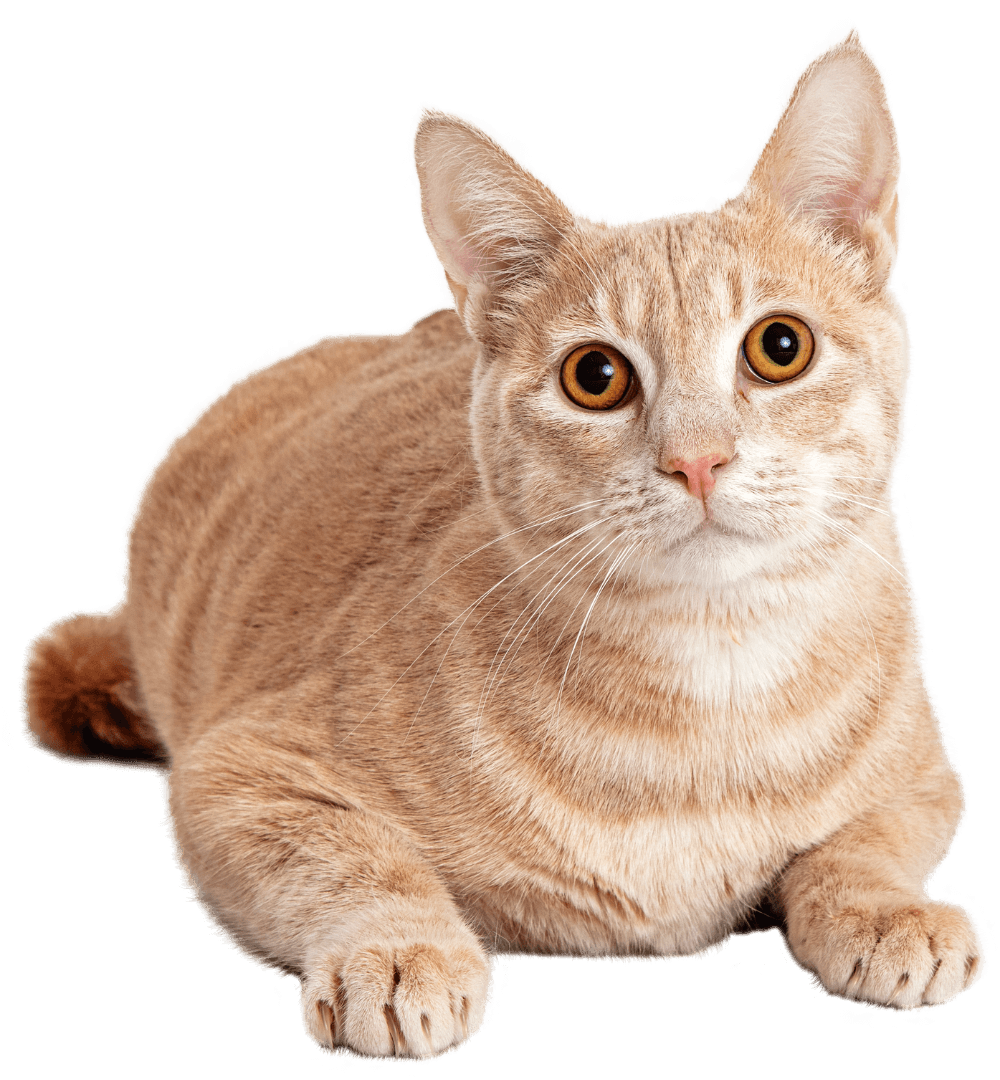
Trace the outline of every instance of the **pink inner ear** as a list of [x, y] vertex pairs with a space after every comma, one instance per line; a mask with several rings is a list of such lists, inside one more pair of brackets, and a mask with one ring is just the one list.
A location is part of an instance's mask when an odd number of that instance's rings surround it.
[[877, 210], [886, 184], [886, 178], [871, 176], [854, 183], [843, 180], [839, 183], [830, 185], [822, 197], [815, 200], [814, 207], [821, 212], [827, 212], [856, 224]]
[[860, 213], [859, 201], [861, 184], [842, 183], [826, 188], [825, 197], [816, 200], [817, 208], [822, 211], [832, 211], [836, 216], [854, 221], [858, 220]]
[[877, 73], [863, 53], [846, 42], [818, 61], [803, 78], [762, 159], [761, 177], [790, 212], [854, 232], [871, 214], [885, 214], [890, 208], [897, 167], [894, 131]]
[[478, 275], [484, 264], [483, 258], [469, 246], [451, 239], [445, 239], [445, 245], [456, 266], [467, 280]]
[[470, 279], [479, 275], [483, 268], [484, 258], [473, 248], [454, 235], [449, 235], [441, 230], [434, 215], [428, 211], [427, 216], [430, 227], [439, 242], [443, 247], [452, 262], [454, 268], [458, 273], [454, 276], [464, 278], [463, 284], [467, 284]]

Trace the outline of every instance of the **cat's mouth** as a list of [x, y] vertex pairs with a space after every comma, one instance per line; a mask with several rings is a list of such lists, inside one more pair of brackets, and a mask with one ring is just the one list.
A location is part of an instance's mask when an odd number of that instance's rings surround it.
[[713, 514], [707, 509], [700, 522], [692, 522], [685, 528], [678, 529], [676, 519], [658, 534], [657, 545], [661, 557], [667, 559], [679, 559], [682, 563], [695, 558], [702, 566], [707, 561], [714, 564], [716, 560], [725, 561], [733, 557], [739, 557], [745, 560], [750, 549], [773, 549], [776, 541], [781, 543], [780, 538], [757, 529], [743, 528], [733, 522], [729, 514]]

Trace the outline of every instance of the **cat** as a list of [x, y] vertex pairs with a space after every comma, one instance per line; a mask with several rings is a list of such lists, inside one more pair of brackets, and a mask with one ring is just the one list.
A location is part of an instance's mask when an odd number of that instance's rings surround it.
[[905, 375], [905, 330], [887, 284], [896, 244], [897, 143], [879, 75], [853, 34], [807, 69], [742, 194], [716, 211], [615, 228], [579, 219], [478, 129], [439, 112], [425, 115], [415, 141], [424, 220], [456, 302], [399, 337], [327, 340], [235, 386], [175, 445], [147, 491], [132, 534], [127, 602], [115, 614], [68, 619], [36, 644], [28, 672], [29, 723], [41, 743], [60, 752], [169, 763], [172, 812], [181, 853], [207, 905], [247, 949], [301, 978], [305, 1023], [317, 1042], [373, 1055], [432, 1055], [466, 1038], [483, 1020], [491, 951], [662, 955], [695, 951], [760, 920], [781, 924], [794, 957], [832, 993], [900, 1008], [946, 1001], [973, 980], [979, 960], [975, 934], [962, 910], [926, 899], [921, 883], [945, 852], [962, 806], [917, 669], [913, 623], [887, 499]]

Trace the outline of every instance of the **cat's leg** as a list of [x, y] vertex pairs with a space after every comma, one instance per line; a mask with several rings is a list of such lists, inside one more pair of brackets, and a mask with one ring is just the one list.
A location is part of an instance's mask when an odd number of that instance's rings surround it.
[[171, 801], [180, 847], [205, 900], [246, 946], [301, 975], [306, 1026], [321, 1044], [346, 1045], [365, 1054], [427, 1056], [460, 1041], [480, 1024], [487, 990], [488, 962], [480, 943], [464, 921], [439, 877], [406, 834], [387, 817], [362, 808], [358, 799], [342, 794], [347, 787], [307, 744], [291, 748], [275, 741], [275, 727], [233, 721], [216, 728], [175, 758], [171, 781]]
[[927, 900], [921, 883], [943, 855], [962, 808], [957, 782], [943, 762], [922, 790], [855, 821], [822, 844], [796, 857], [779, 880], [777, 896], [785, 915], [789, 947], [801, 964], [816, 973], [827, 990], [852, 998], [904, 1008], [947, 1001], [971, 982], [978, 966], [978, 944], [968, 919], [959, 908]]

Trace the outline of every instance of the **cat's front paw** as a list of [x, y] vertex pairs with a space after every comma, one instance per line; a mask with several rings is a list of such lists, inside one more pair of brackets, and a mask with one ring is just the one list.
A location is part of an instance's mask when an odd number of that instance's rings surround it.
[[948, 905], [926, 902], [902, 905], [894, 898], [875, 898], [845, 905], [834, 911], [788, 912], [788, 943], [799, 962], [816, 973], [827, 990], [847, 997], [899, 1008], [946, 1002], [971, 983], [978, 967], [979, 950], [972, 926], [962, 910]]
[[416, 912], [409, 926], [400, 926], [396, 918], [381, 927], [370, 921], [355, 930], [342, 945], [319, 951], [303, 980], [303, 1003], [306, 1025], [317, 1040], [326, 1047], [344, 1046], [371, 1056], [431, 1056], [461, 1041], [478, 1028], [483, 1015], [488, 983], [488, 960], [477, 940], [465, 926]]

